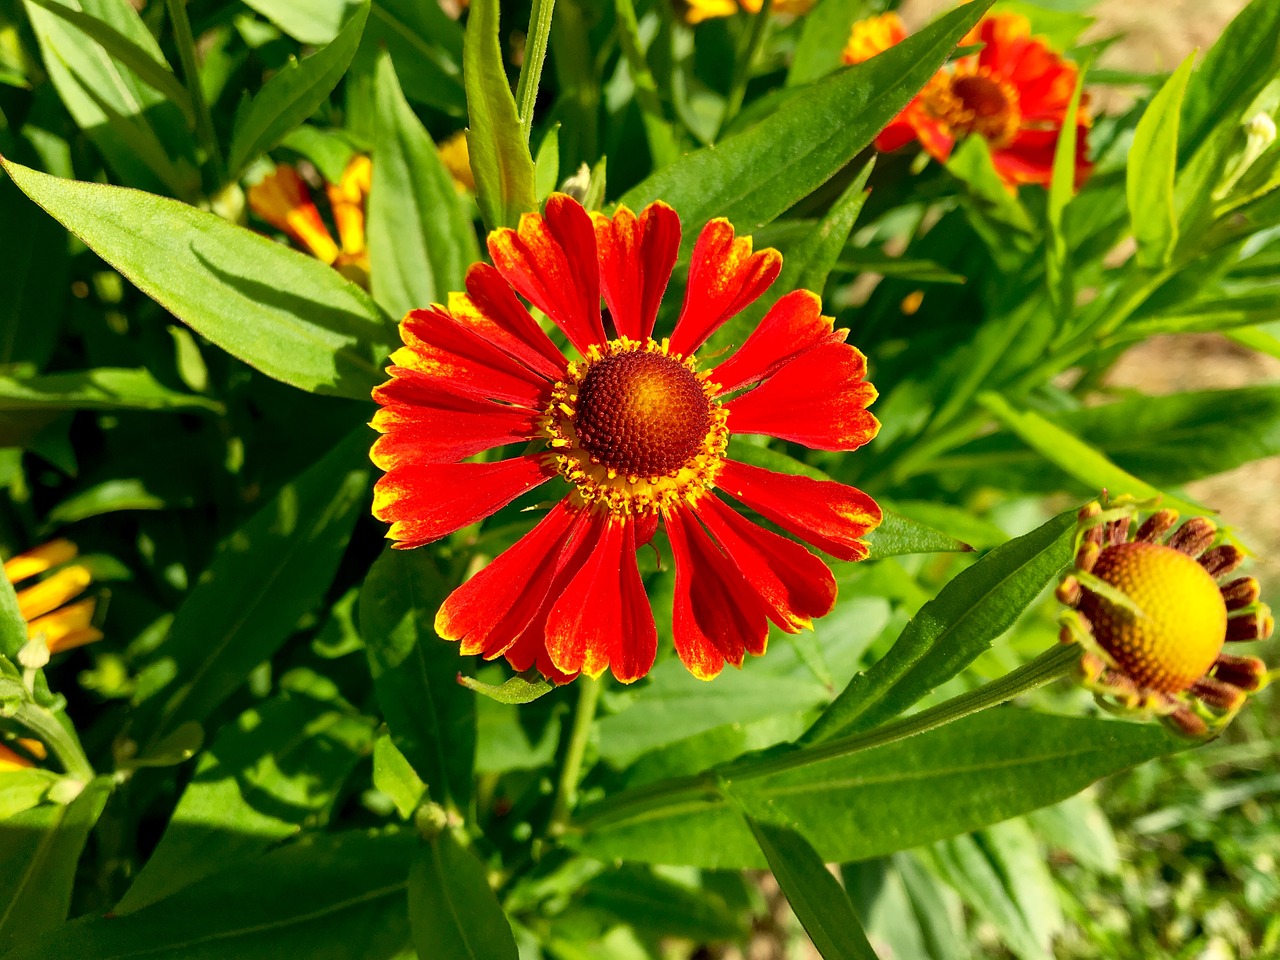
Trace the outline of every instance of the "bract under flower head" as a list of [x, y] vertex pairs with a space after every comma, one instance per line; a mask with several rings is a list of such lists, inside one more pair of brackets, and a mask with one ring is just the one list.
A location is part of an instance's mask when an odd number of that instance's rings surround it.
[[92, 623], [97, 599], [89, 598], [72, 602], [92, 584], [92, 575], [87, 567], [72, 562], [78, 554], [75, 545], [66, 540], [56, 540], [5, 561], [3, 567], [5, 575], [15, 586], [45, 574], [44, 578], [17, 590], [19, 613], [27, 623], [29, 638], [42, 640], [51, 655], [101, 639], [103, 635]]
[[1081, 534], [1074, 567], [1058, 587], [1058, 598], [1075, 610], [1063, 618], [1063, 641], [1079, 640], [1088, 650], [1081, 662], [1082, 681], [1106, 704], [1125, 710], [1158, 713], [1187, 735], [1200, 736], [1230, 720], [1247, 698], [1265, 683], [1268, 670], [1259, 658], [1222, 653], [1226, 642], [1266, 638], [1274, 627], [1269, 608], [1259, 602], [1258, 582], [1249, 577], [1218, 583], [1244, 560], [1243, 552], [1228, 543], [1215, 546], [1217, 527], [1205, 518], [1192, 518], [1170, 535], [1179, 515], [1173, 510], [1156, 511], [1130, 536], [1130, 525], [1139, 508], [1129, 497], [1111, 504], [1091, 503], [1080, 511]]
[[[880, 521], [880, 509], [867, 494], [839, 483], [781, 474], [735, 461], [726, 454], [730, 433], [763, 434], [826, 450], [852, 450], [872, 439], [879, 425], [866, 409], [877, 393], [865, 379], [865, 359], [822, 312], [819, 297], [805, 290], [783, 295], [734, 354], [710, 366], [696, 352], [718, 328], [764, 293], [782, 268], [777, 250], [757, 251], [723, 219], [706, 224], [694, 246], [684, 304], [669, 338], [654, 338], [658, 311], [680, 248], [681, 225], [673, 209], [655, 202], [640, 213], [588, 214], [576, 200], [558, 193], [543, 214], [525, 214], [516, 230], [498, 229], [488, 239], [494, 266], [473, 265], [464, 292], [405, 317], [388, 382], [376, 389], [374, 463], [387, 472], [375, 487], [374, 514], [389, 524], [394, 547], [421, 546], [484, 518], [554, 477], [564, 482], [568, 491], [538, 525], [451, 595], [439, 611], [436, 630], [468, 654], [505, 658], [520, 671], [534, 667], [559, 682], [608, 670], [625, 683], [645, 675], [654, 661], [658, 634], [636, 561], [636, 551], [664, 527], [675, 562], [674, 642], [679, 656], [695, 675], [707, 679], [765, 649], [769, 621], [792, 633], [833, 609], [837, 587], [829, 568], [804, 547], [743, 517], [724, 498], [725, 494], [816, 547], [846, 560], [867, 555], [862, 537]], [[548, 316], [577, 354], [569, 360], [530, 314], [516, 293]], [[483, 464], [464, 458], [509, 443], [530, 444], [522, 456]]]
[[[994, 166], [1006, 184], [1049, 184], [1058, 139], [1077, 82], [1077, 67], [1053, 52], [1043, 40], [1031, 37], [1029, 20], [1019, 14], [1001, 14], [986, 17], [963, 39], [960, 46], [983, 45], [980, 53], [963, 57], [939, 71], [876, 139], [877, 148], [886, 152], [916, 141], [934, 158], [945, 163], [958, 140], [970, 135], [982, 136], [990, 145]], [[858, 64], [903, 40], [907, 34], [897, 14], [889, 13], [854, 24], [843, 54], [844, 63]], [[1076, 183], [1082, 183], [1093, 167], [1087, 157], [1088, 112], [1083, 100], [1077, 118]]]

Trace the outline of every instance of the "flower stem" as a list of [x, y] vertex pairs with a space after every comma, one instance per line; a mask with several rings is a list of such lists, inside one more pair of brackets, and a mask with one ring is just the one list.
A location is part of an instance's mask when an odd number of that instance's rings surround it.
[[753, 66], [766, 38], [772, 0], [763, 0], [760, 10], [754, 15], [746, 45], [739, 58], [731, 86], [727, 96], [725, 110], [717, 134], [717, 141], [723, 136], [727, 127], [737, 115], [743, 102]]
[[577, 801], [577, 793], [584, 757], [602, 686], [601, 682], [584, 677], [579, 683], [579, 695], [558, 782], [553, 809], [548, 825], [548, 834], [553, 837], [564, 833], [568, 825], [570, 815]]
[[925, 733], [1038, 688], [1074, 670], [1081, 653], [1078, 644], [1056, 645], [1030, 662], [1000, 678], [929, 709], [867, 731], [777, 755], [734, 761], [695, 776], [675, 778], [617, 795], [592, 808], [575, 826], [579, 829], [630, 818], [647, 811], [668, 806], [677, 796], [681, 802], [715, 802], [724, 798], [724, 787], [848, 756]]
[[96, 775], [79, 744], [51, 712], [45, 708], [29, 701], [19, 704], [11, 715], [12, 719], [36, 735], [59, 760], [67, 775], [85, 783], [93, 780]]
[[526, 145], [530, 139], [533, 114], [550, 35], [555, 0], [533, 0], [532, 8], [523, 61], [517, 87], [517, 101], [520, 132]]
[[211, 114], [200, 83], [200, 76], [196, 61], [194, 39], [184, 0], [165, 0], [174, 34], [174, 39], [182, 65], [183, 75], [196, 118], [197, 133], [215, 173], [215, 181], [219, 189], [224, 185], [225, 172], [221, 152], [213, 125]]

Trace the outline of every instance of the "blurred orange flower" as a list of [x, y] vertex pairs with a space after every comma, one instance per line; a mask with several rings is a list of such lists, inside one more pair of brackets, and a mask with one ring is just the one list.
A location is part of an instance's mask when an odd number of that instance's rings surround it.
[[[961, 46], [982, 45], [982, 50], [939, 70], [923, 89], [877, 137], [875, 146], [884, 152], [900, 148], [915, 140], [938, 161], [946, 162], [958, 140], [973, 133], [984, 138], [990, 146], [994, 165], [1001, 178], [1011, 187], [1026, 183], [1047, 185], [1051, 178], [1054, 154], [1079, 74], [1076, 65], [1064, 60], [1042, 40], [1031, 37], [1030, 22], [1021, 15], [1004, 14], [985, 17], [961, 42]], [[901, 41], [908, 34], [896, 14], [889, 13], [854, 24], [842, 56], [846, 64], [860, 63]], [[1078, 187], [1093, 169], [1087, 155], [1087, 135], [1091, 120], [1083, 99], [1077, 117], [1075, 178]]]
[[[696, 24], [706, 20], [731, 16], [741, 10], [753, 14], [759, 13], [763, 5], [763, 0], [681, 0], [678, 4], [683, 19], [690, 24]], [[816, 0], [774, 0], [769, 12], [794, 16], [806, 14], [812, 9]]]
[[93, 597], [73, 602], [93, 581], [88, 567], [70, 562], [78, 555], [75, 545], [63, 538], [14, 557], [3, 564], [4, 574], [14, 585], [50, 571], [55, 571], [38, 582], [17, 591], [19, 612], [28, 625], [28, 634], [32, 639], [42, 635], [50, 653], [54, 654], [101, 639], [103, 634], [91, 624], [97, 601]]
[[335, 241], [314, 202], [309, 189], [294, 167], [284, 164], [249, 188], [248, 205], [258, 217], [285, 233], [323, 262], [333, 266], [350, 279], [363, 286], [368, 287], [369, 263], [365, 231], [365, 206], [371, 183], [371, 163], [368, 157], [357, 155], [351, 159], [338, 182], [326, 185], [326, 192], [339, 239]]

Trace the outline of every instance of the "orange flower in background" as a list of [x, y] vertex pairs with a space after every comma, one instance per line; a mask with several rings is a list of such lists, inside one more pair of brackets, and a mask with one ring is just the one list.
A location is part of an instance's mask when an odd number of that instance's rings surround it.
[[[695, 353], [719, 327], [762, 295], [780, 273], [781, 256], [775, 249], [757, 251], [722, 218], [705, 225], [693, 249], [685, 298], [670, 339], [653, 339], [654, 323], [680, 247], [681, 225], [673, 209], [655, 202], [637, 216], [623, 206], [612, 217], [588, 212], [571, 197], [556, 193], [542, 214], [525, 214], [516, 230], [496, 229], [487, 242], [495, 267], [477, 263], [468, 270], [465, 293], [405, 317], [388, 382], [376, 389], [374, 463], [386, 472], [375, 487], [374, 510], [398, 548], [421, 546], [483, 519], [555, 476], [570, 488], [538, 525], [452, 594], [438, 612], [436, 630], [468, 654], [505, 658], [519, 671], [534, 667], [558, 682], [608, 671], [627, 683], [648, 672], [656, 655], [657, 631], [635, 557], [663, 523], [676, 565], [673, 631], [676, 652], [694, 675], [706, 679], [765, 650], [769, 621], [793, 633], [832, 610], [837, 586], [828, 566], [804, 547], [745, 518], [729, 505], [726, 495], [818, 548], [847, 561], [867, 555], [862, 537], [880, 522], [881, 510], [867, 494], [840, 483], [786, 475], [736, 461], [725, 455], [730, 434], [762, 434], [825, 450], [853, 450], [872, 439], [880, 425], [866, 409], [877, 393], [865, 379], [865, 359], [822, 312], [819, 297], [803, 289], [782, 296], [736, 352], [715, 364], [701, 363]], [[580, 357], [569, 361], [531, 316], [516, 292], [549, 317]], [[464, 462], [464, 458], [511, 442], [537, 444], [522, 455], [492, 462]]]
[[102, 633], [91, 624], [97, 599], [89, 598], [70, 603], [92, 583], [92, 575], [86, 566], [71, 563], [77, 555], [76, 547], [67, 540], [56, 540], [6, 561], [3, 565], [4, 574], [15, 585], [40, 575], [54, 571], [38, 582], [17, 591], [19, 613], [28, 624], [28, 636], [33, 639], [42, 635], [51, 655], [102, 639]]
[[[984, 45], [979, 53], [961, 58], [939, 71], [876, 139], [877, 149], [890, 152], [916, 140], [934, 158], [945, 163], [958, 140], [970, 134], [982, 136], [989, 143], [995, 168], [1007, 185], [1049, 184], [1057, 142], [1077, 80], [1078, 68], [1050, 49], [1043, 40], [1031, 38], [1029, 21], [1021, 15], [1004, 14], [986, 17], [961, 41], [961, 46]], [[897, 14], [889, 13], [854, 24], [842, 57], [847, 64], [860, 63], [901, 41], [907, 34]], [[1088, 113], [1082, 101], [1077, 122], [1076, 184], [1083, 183], [1093, 168], [1087, 156]]]
[[[677, 0], [677, 5], [685, 22], [691, 24], [696, 24], [707, 20], [732, 16], [740, 10], [753, 14], [759, 13], [763, 6], [763, 0]], [[808, 13], [813, 7], [816, 0], [774, 0], [770, 8], [771, 13], [798, 16]]]
[[339, 240], [334, 240], [312, 199], [309, 189], [293, 166], [282, 164], [248, 190], [249, 206], [257, 216], [283, 232], [322, 261], [333, 266], [350, 279], [368, 287], [369, 263], [365, 232], [365, 203], [371, 184], [371, 163], [368, 157], [357, 155], [350, 160], [337, 184], [326, 184], [326, 191]]
[[442, 162], [449, 173], [459, 193], [476, 191], [474, 175], [470, 165], [469, 150], [465, 131], [459, 131], [446, 139], [438, 146], [438, 153]]

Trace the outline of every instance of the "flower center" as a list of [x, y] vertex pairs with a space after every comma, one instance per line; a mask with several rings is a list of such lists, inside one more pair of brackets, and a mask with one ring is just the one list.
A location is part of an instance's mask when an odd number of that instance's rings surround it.
[[954, 137], [976, 132], [997, 147], [1007, 146], [1017, 132], [1020, 121], [1018, 93], [1013, 85], [992, 75], [983, 68], [978, 68], [976, 73], [958, 72], [930, 84], [924, 92], [924, 104], [929, 113], [943, 124]]
[[696, 369], [696, 360], [667, 354], [666, 345], [647, 340], [642, 343], [623, 338], [592, 349], [585, 362], [571, 364], [566, 379], [557, 384], [540, 425], [558, 472], [577, 487], [584, 503], [600, 503], [617, 513], [655, 513], [680, 501], [692, 502], [714, 483], [727, 441], [726, 413], [712, 397], [715, 389]]
[[1092, 573], [1127, 596], [1143, 612], [1142, 616], [1085, 588], [1079, 610], [1090, 621], [1096, 641], [1115, 662], [1116, 666], [1142, 687], [1172, 694], [1188, 689], [1208, 671], [1222, 650], [1226, 632], [1226, 606], [1217, 584], [1205, 569], [1189, 556], [1170, 547], [1141, 541], [1110, 546], [1100, 553]]
[[683, 465], [697, 451], [710, 426], [710, 401], [694, 373], [680, 361], [659, 353], [635, 351], [611, 355], [591, 365], [580, 386], [573, 423], [582, 447], [598, 462], [621, 473], [645, 476], [664, 474]]

